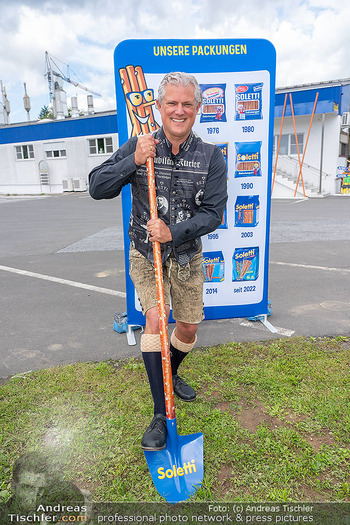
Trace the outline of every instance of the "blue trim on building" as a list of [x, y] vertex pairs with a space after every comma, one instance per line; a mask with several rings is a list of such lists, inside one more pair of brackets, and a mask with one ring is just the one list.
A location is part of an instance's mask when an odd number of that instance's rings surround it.
[[[26, 143], [43, 140], [52, 140], [73, 137], [100, 135], [118, 133], [117, 112], [109, 115], [100, 115], [96, 114], [92, 116], [61, 120], [50, 122], [41, 122], [17, 124], [0, 128], [0, 144]], [[292, 116], [289, 93], [292, 93], [293, 107], [295, 116], [312, 114], [317, 91], [319, 95], [316, 110], [316, 114], [328, 113], [341, 114], [350, 111], [350, 84], [317, 88], [316, 89], [294, 90], [287, 91], [288, 95], [285, 116]], [[285, 96], [285, 92], [275, 94], [275, 118], [282, 117]]]
[[0, 129], [0, 144], [22, 143], [23, 142], [27, 143], [36, 141], [62, 139], [62, 138], [88, 136], [99, 135], [104, 135], [118, 132], [117, 117], [117, 113], [100, 116], [96, 114], [92, 116], [84, 118], [70, 119], [60, 120], [52, 122], [40, 122], [31, 124], [13, 125]]
[[[293, 94], [292, 95], [294, 114], [298, 116], [303, 115], [311, 115], [312, 113], [317, 92], [319, 93], [315, 114], [328, 113], [341, 114], [345, 111], [349, 111], [349, 85], [343, 86], [340, 85], [317, 89], [308, 89], [297, 91], [286, 91], [288, 94], [285, 115], [287, 117], [292, 116], [292, 114], [289, 93]], [[275, 97], [275, 118], [282, 117], [285, 97], [285, 93], [277, 93]]]

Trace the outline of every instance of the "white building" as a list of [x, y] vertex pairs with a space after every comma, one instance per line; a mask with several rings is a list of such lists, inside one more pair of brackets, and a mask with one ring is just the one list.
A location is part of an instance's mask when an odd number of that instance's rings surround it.
[[65, 191], [83, 191], [87, 189], [87, 176], [93, 167], [100, 164], [109, 157], [118, 147], [117, 123], [116, 112], [112, 111], [76, 118], [70, 118], [54, 121], [40, 121], [22, 124], [16, 124], [0, 128], [0, 194], [25, 194], [58, 193]]
[[[300, 196], [314, 196], [340, 193], [341, 178], [336, 176], [342, 174], [338, 167], [346, 167], [349, 156], [350, 92], [350, 79], [276, 89], [275, 101], [273, 185], [273, 198]], [[0, 194], [25, 194], [58, 193], [65, 191], [83, 191], [87, 189], [87, 176], [93, 167], [100, 164], [118, 148], [117, 119], [116, 110], [81, 117], [50, 121], [39, 121], [12, 125], [0, 126]], [[315, 106], [315, 111], [311, 128], [309, 123]], [[299, 184], [295, 192], [298, 176]], [[300, 175], [300, 163], [303, 168]]]
[[[277, 166], [272, 197], [294, 197], [297, 179], [300, 177], [296, 196], [303, 196], [303, 182], [306, 196], [326, 195], [339, 193], [342, 180], [338, 175], [344, 175], [340, 167], [346, 167], [349, 156], [350, 92], [350, 79], [303, 85], [276, 90], [275, 105], [274, 144], [274, 167], [278, 150]], [[298, 175], [302, 164], [302, 177]]]

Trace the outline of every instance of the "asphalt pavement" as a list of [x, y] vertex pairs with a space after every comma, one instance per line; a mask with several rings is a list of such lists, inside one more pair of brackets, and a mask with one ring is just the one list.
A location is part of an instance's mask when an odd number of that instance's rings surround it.
[[[68, 363], [114, 359], [125, 359], [140, 355], [139, 345], [140, 331], [135, 331], [136, 345], [129, 345], [125, 334], [119, 334], [113, 330], [113, 313], [126, 311], [121, 203], [120, 199], [95, 201], [86, 193], [66, 193], [62, 195], [36, 196], [0, 196], [0, 219], [1, 239], [0, 250], [1, 314], [0, 379], [25, 372]], [[197, 347], [205, 347], [231, 341], [268, 340], [278, 337], [350, 335], [350, 195], [302, 200], [272, 200], [269, 281], [269, 295], [272, 305], [271, 315], [268, 320], [277, 331], [273, 333], [260, 322], [253, 322], [246, 319], [227, 319], [202, 322], [199, 329]]]

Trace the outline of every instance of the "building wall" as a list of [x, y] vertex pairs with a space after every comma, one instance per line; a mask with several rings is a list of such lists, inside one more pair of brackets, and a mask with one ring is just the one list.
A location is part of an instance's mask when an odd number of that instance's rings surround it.
[[[342, 162], [339, 156], [339, 149], [341, 117], [334, 113], [325, 114], [324, 131], [322, 176], [322, 188], [328, 192], [334, 194], [337, 188], [336, 183], [337, 166]], [[319, 172], [321, 163], [322, 114], [316, 114], [313, 120], [307, 145], [306, 142], [310, 124], [311, 115], [303, 116], [295, 116], [296, 131], [303, 134], [303, 139], [305, 155], [304, 160], [304, 165], [309, 165]], [[285, 117], [283, 125], [282, 134], [286, 134], [295, 135], [293, 121], [292, 117]], [[276, 118], [274, 125], [275, 144], [279, 137], [281, 124], [281, 118]], [[298, 154], [289, 154], [298, 161]], [[301, 162], [304, 153], [300, 153], [300, 160]], [[315, 173], [315, 181], [317, 178], [317, 173]]]
[[[113, 152], [118, 148], [118, 136], [116, 132], [116, 115], [109, 116], [70, 120], [69, 125], [61, 126], [61, 122], [39, 123], [0, 129], [0, 194], [24, 194], [61, 193], [63, 189], [63, 181], [69, 179], [79, 179], [87, 183], [87, 177], [92, 168], [100, 164], [111, 156], [112, 152], [100, 153], [91, 153], [89, 147], [89, 139], [111, 138]], [[49, 184], [41, 184], [39, 165], [40, 161], [46, 161], [48, 168]], [[20, 148], [23, 155], [23, 147], [28, 153], [28, 146], [32, 147], [34, 158], [17, 159], [16, 147]], [[47, 157], [46, 151], [58, 152], [65, 151], [65, 156]], [[16, 138], [23, 139], [17, 142], [12, 139]]]
[[[111, 156], [111, 153], [101, 154], [90, 154], [88, 139], [96, 138], [95, 134], [85, 137], [74, 137], [49, 141], [38, 141], [0, 145], [0, 194], [20, 194], [59, 193], [63, 191], [62, 180], [67, 179], [81, 179], [87, 182], [87, 177], [92, 168], [100, 164]], [[34, 159], [16, 160], [16, 146], [28, 145], [33, 144]], [[50, 185], [40, 185], [39, 163], [43, 160], [47, 161]], [[67, 151], [65, 157], [47, 158], [46, 153], [47, 149], [60, 151], [57, 148]], [[114, 151], [118, 148], [118, 139], [117, 134], [106, 134], [105, 137], [111, 137]]]
[[[118, 147], [117, 120], [115, 111], [77, 118], [71, 118], [53, 122], [36, 122], [0, 127], [0, 193], [5, 194], [61, 193], [64, 189], [63, 181], [77, 179], [86, 183], [88, 174], [92, 168], [109, 158], [111, 151], [101, 154], [89, 152], [89, 139], [111, 137], [114, 152]], [[345, 164], [344, 158], [339, 156], [340, 150], [341, 115], [344, 110], [348, 111], [350, 96], [350, 85], [337, 86], [293, 91], [293, 103], [297, 133], [303, 135], [305, 147], [315, 96], [318, 91], [319, 97], [304, 160], [304, 165], [311, 165], [314, 169], [309, 171], [315, 185], [319, 185], [321, 153], [322, 115], [325, 114], [322, 189], [330, 194], [339, 193], [339, 180], [336, 180], [337, 167]], [[275, 145], [280, 132], [281, 118], [286, 92], [276, 93], [275, 102], [275, 121], [274, 125]], [[294, 137], [294, 130], [291, 105], [288, 100], [282, 133]], [[16, 146], [33, 145], [34, 159], [16, 160]], [[50, 185], [41, 184], [40, 179], [39, 164], [43, 159], [47, 162]], [[66, 157], [47, 158], [46, 152], [50, 147], [52, 151], [66, 150]], [[297, 152], [289, 154], [297, 160]]]

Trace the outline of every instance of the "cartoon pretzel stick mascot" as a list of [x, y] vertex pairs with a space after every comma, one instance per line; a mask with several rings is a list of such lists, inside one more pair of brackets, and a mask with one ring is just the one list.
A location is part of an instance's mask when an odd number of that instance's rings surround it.
[[155, 104], [154, 93], [153, 89], [148, 89], [146, 83], [143, 71], [141, 66], [135, 66], [129, 65], [124, 68], [120, 68], [119, 71], [122, 86], [132, 127], [131, 137], [151, 133], [159, 128], [154, 118], [152, 106]]

